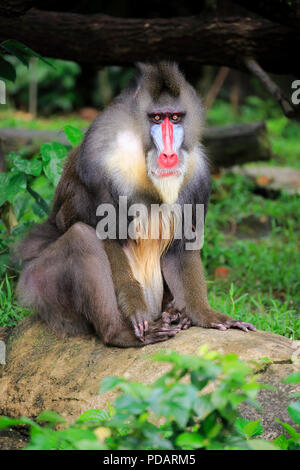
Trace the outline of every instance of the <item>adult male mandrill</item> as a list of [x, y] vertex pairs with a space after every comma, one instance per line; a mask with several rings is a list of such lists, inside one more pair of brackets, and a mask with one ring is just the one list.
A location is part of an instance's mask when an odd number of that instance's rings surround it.
[[[124, 347], [145, 345], [166, 340], [189, 325], [224, 330], [233, 326], [246, 331], [255, 329], [252, 324], [236, 321], [224, 314], [213, 311], [208, 303], [205, 282], [199, 250], [187, 250], [184, 237], [178, 241], [174, 236], [176, 217], [163, 216], [160, 228], [167, 223], [171, 230], [167, 240], [160, 234], [159, 238], [136, 237], [124, 239], [117, 230], [116, 239], [99, 239], [96, 232], [98, 206], [111, 203], [118, 213], [120, 196], [126, 196], [129, 204], [140, 203], [148, 208], [153, 204], [175, 204], [183, 208], [185, 204], [192, 204], [194, 219], [196, 204], [203, 204], [206, 212], [209, 197], [210, 178], [207, 160], [200, 142], [204, 108], [194, 89], [188, 84], [176, 65], [163, 62], [156, 65], [140, 64], [137, 82], [120, 94], [108, 108], [97, 117], [87, 132], [81, 146], [70, 154], [56, 191], [52, 211], [47, 221], [34, 229], [18, 248], [24, 266], [18, 285], [18, 292], [21, 302], [33, 308], [57, 333], [70, 335], [87, 333], [93, 329], [106, 344]], [[162, 313], [163, 295], [168, 290], [173, 298], [171, 311]], [[149, 232], [150, 220], [146, 220], [143, 231]]]

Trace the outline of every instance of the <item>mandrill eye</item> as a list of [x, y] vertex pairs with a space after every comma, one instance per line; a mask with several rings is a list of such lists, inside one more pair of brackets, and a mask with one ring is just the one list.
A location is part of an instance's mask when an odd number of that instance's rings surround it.
[[175, 123], [180, 121], [180, 117], [182, 117], [178, 114], [173, 114], [171, 117], [171, 121]]
[[149, 115], [150, 119], [155, 123], [161, 123], [162, 121], [162, 115], [160, 114], [155, 114], [157, 113]]

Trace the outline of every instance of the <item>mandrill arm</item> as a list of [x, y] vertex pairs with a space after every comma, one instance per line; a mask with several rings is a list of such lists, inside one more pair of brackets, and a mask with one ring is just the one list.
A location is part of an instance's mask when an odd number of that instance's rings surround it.
[[252, 324], [234, 320], [230, 316], [215, 311], [210, 307], [207, 297], [206, 283], [199, 251], [184, 251], [180, 254], [174, 253], [166, 254], [162, 263], [163, 275], [174, 298], [174, 307], [180, 310], [184, 309], [187, 316], [192, 322], [193, 326], [197, 326], [225, 330], [232, 327], [241, 329], [245, 331], [251, 330], [255, 332], [255, 328]]
[[143, 290], [138, 282], [134, 278], [126, 256], [120, 244], [115, 240], [104, 240], [104, 247], [109, 260], [118, 304], [120, 310], [125, 317], [130, 320], [137, 338], [142, 339], [144, 335], [148, 330], [148, 323], [146, 317], [147, 307], [144, 298]]
[[147, 312], [147, 306], [144, 298], [144, 294], [140, 284], [133, 276], [128, 260], [119, 242], [115, 240], [104, 240], [104, 246], [110, 265], [118, 306], [120, 311], [124, 318], [128, 320], [134, 332], [136, 338], [145, 344], [149, 344], [165, 340], [175, 335], [179, 330], [178, 328], [170, 325], [165, 325], [157, 327], [153, 327], [149, 324], [149, 320]]

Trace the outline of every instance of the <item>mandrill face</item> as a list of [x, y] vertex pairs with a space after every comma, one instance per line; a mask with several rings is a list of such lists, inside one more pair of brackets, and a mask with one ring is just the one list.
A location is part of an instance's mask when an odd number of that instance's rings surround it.
[[182, 185], [188, 166], [189, 155], [184, 148], [185, 136], [184, 124], [186, 116], [186, 113], [179, 104], [174, 103], [174, 105], [162, 106], [154, 105], [152, 110], [148, 114], [150, 141], [150, 147], [146, 156], [148, 176], [158, 191], [164, 203], [172, 204], [177, 200], [179, 191]]
[[151, 170], [151, 173], [158, 178], [163, 178], [173, 176], [179, 176], [182, 169], [180, 163], [179, 157], [184, 136], [184, 130], [182, 124], [184, 117], [184, 113], [167, 109], [165, 110], [158, 110], [149, 115], [149, 119], [153, 123], [151, 127], [150, 133], [157, 152], [157, 156], [156, 163]]

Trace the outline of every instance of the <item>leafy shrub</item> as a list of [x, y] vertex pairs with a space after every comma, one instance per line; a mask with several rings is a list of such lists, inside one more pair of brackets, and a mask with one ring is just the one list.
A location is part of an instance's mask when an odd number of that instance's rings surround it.
[[[25, 449], [126, 449], [176, 449], [207, 449], [211, 450], [256, 449], [290, 449], [299, 448], [299, 434], [292, 426], [282, 423], [290, 437], [281, 436], [272, 443], [257, 437], [263, 433], [263, 427], [259, 421], [249, 421], [241, 417], [238, 409], [242, 402], [259, 408], [256, 398], [259, 388], [273, 388], [259, 383], [250, 366], [233, 354], [222, 355], [208, 350], [208, 345], [200, 347], [199, 355], [181, 355], [172, 351], [161, 352], [154, 357], [157, 361], [171, 363], [171, 369], [150, 385], [115, 377], [107, 377], [102, 382], [100, 391], [105, 392], [116, 387], [121, 391], [113, 406], [108, 405], [108, 410], [88, 410], [81, 415], [74, 424], [67, 426], [63, 417], [51, 411], [42, 412], [35, 422], [27, 418], [12, 419], [5, 417], [0, 417], [0, 428], [21, 425], [30, 426], [30, 440]], [[290, 416], [299, 424], [300, 418], [299, 402], [294, 402], [289, 407]], [[300, 381], [298, 373], [285, 380], [291, 382]], [[57, 424], [64, 428], [55, 431]]]
[[[7, 60], [7, 56], [14, 58], [16, 62], [20, 61], [19, 62], [28, 67], [30, 58], [35, 57], [39, 59], [48, 65], [52, 66], [52, 64], [26, 45], [20, 42], [15, 40], [10, 39], [0, 43], [0, 77], [10, 81], [15, 81], [17, 76], [16, 72], [15, 67], [11, 62]], [[6, 56], [6, 58], [3, 57]]]
[[[8, 171], [0, 173], [0, 296], [0, 326], [15, 326], [22, 318], [28, 314], [28, 310], [24, 309], [17, 305], [14, 296], [14, 281], [19, 267], [11, 258], [11, 249], [32, 225], [40, 222], [48, 215], [55, 188], [60, 178], [65, 160], [68, 152], [68, 147], [56, 142], [49, 142], [41, 145], [40, 152], [31, 159], [24, 158], [21, 153], [10, 153], [6, 159]], [[81, 141], [84, 134], [81, 130], [69, 125], [65, 127], [65, 133], [71, 145], [76, 147]]]

